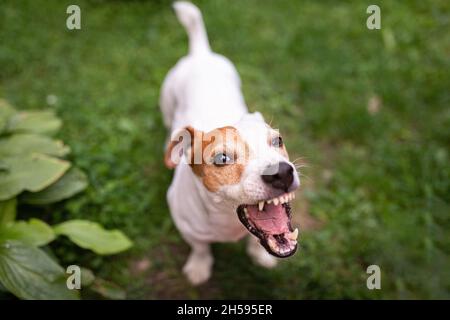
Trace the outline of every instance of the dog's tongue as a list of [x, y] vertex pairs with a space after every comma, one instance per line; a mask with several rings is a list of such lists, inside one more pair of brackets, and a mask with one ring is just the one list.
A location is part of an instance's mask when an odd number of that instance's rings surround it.
[[258, 211], [258, 205], [251, 205], [247, 206], [249, 220], [259, 229], [263, 231], [268, 234], [274, 235], [283, 233], [290, 232], [288, 225], [289, 225], [289, 219], [285, 208], [281, 204], [277, 205], [265, 203], [263, 211]]

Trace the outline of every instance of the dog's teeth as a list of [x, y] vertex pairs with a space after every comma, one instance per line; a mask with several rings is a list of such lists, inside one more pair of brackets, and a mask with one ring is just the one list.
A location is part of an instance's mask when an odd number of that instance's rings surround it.
[[295, 193], [291, 193], [292, 197], [292, 199], [295, 199]]
[[296, 240], [298, 238], [298, 234], [299, 232], [297, 227], [294, 231], [287, 235], [287, 237], [291, 240]]
[[262, 211], [264, 207], [264, 201], [260, 201], [258, 204], [259, 211]]
[[290, 202], [293, 198], [292, 193], [289, 193], [288, 195], [288, 199]]
[[272, 202], [272, 199], [266, 201], [268, 205], [269, 204]]
[[298, 237], [299, 232], [298, 228], [296, 228], [293, 233], [293, 237], [296, 238], [292, 240], [296, 240]]
[[248, 211], [246, 207], [245, 208], [244, 206], [244, 211], [247, 215]]
[[282, 204], [286, 202], [285, 200], [286, 200], [284, 196], [280, 196], [279, 198], [280, 200], [280, 204]]
[[268, 244], [270, 248], [274, 251], [278, 251], [278, 247], [275, 241], [276, 240], [274, 240], [271, 238], [268, 239]]
[[276, 207], [279, 203], [279, 199], [278, 198], [274, 198], [273, 201], [273, 202]]

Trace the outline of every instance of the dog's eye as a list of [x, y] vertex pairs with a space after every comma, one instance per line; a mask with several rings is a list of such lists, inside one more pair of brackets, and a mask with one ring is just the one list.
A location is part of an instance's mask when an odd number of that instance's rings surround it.
[[281, 136], [278, 136], [273, 138], [271, 144], [273, 147], [277, 147], [278, 148], [283, 146], [283, 140]]
[[225, 164], [230, 164], [232, 161], [230, 157], [224, 153], [220, 153], [216, 155], [213, 160], [214, 165], [218, 166], [227, 165]]

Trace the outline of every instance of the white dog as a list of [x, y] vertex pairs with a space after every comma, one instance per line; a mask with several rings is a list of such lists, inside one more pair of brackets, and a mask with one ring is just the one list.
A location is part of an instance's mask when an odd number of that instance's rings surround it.
[[174, 7], [177, 17], [188, 33], [189, 39], [189, 54], [181, 59], [167, 75], [162, 87], [160, 101], [165, 123], [172, 135], [166, 151], [165, 162], [168, 167], [176, 168], [172, 183], [166, 195], [173, 219], [182, 236], [190, 245], [192, 250], [183, 270], [192, 284], [199, 284], [209, 279], [213, 262], [210, 247], [210, 243], [236, 241], [249, 234], [247, 250], [253, 261], [265, 267], [274, 267], [278, 260], [274, 257], [288, 257], [296, 252], [298, 229], [293, 229], [290, 222], [291, 215], [289, 202], [294, 196], [293, 191], [299, 187], [300, 183], [295, 166], [290, 162], [281, 135], [265, 123], [260, 113], [249, 114], [240, 89], [240, 78], [232, 63], [226, 58], [211, 51], [201, 14], [198, 8], [189, 2], [175, 2]]

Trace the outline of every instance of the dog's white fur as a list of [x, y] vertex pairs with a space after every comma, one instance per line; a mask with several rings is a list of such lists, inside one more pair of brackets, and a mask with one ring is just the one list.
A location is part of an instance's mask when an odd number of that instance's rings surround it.
[[[251, 147], [261, 146], [253, 149], [251, 158], [239, 183], [223, 187], [217, 192], [208, 191], [197, 176], [192, 171], [189, 165], [181, 163], [176, 168], [172, 183], [167, 194], [168, 203], [175, 223], [184, 239], [190, 244], [192, 250], [183, 270], [192, 284], [200, 284], [210, 277], [213, 260], [210, 250], [210, 243], [236, 241], [249, 234], [238, 218], [235, 210], [240, 203], [254, 203], [261, 199], [270, 198], [272, 191], [260, 180], [261, 170], [270, 164], [287, 159], [268, 146], [266, 140], [268, 127], [259, 113], [249, 114], [240, 89], [240, 78], [233, 64], [226, 58], [211, 51], [201, 14], [198, 8], [189, 2], [175, 2], [174, 7], [177, 17], [187, 31], [189, 38], [189, 54], [181, 59], [170, 71], [164, 81], [161, 92], [160, 102], [165, 124], [172, 134], [187, 125], [206, 132], [221, 127], [231, 125], [238, 129], [239, 133]], [[265, 267], [275, 267], [277, 259], [269, 255], [253, 236], [249, 236], [247, 251], [254, 261]], [[296, 174], [293, 189], [300, 185]]]

